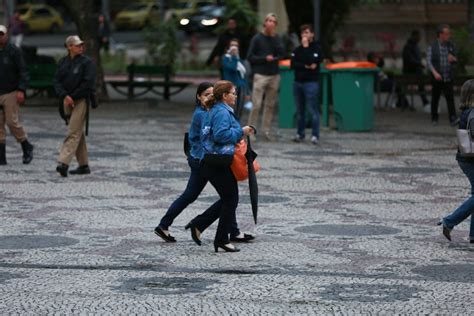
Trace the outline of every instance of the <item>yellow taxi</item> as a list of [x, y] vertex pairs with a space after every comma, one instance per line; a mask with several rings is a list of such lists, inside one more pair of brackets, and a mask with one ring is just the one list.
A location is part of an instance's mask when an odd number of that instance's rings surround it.
[[159, 8], [156, 4], [152, 3], [136, 3], [128, 6], [117, 14], [114, 21], [115, 23], [115, 27], [117, 30], [132, 29], [139, 29], [157, 22], [159, 18]]
[[48, 32], [55, 33], [60, 31], [64, 23], [60, 13], [53, 8], [48, 5], [42, 4], [25, 4], [19, 5], [16, 9], [18, 10], [20, 15], [20, 19], [25, 22], [25, 33], [36, 32]]

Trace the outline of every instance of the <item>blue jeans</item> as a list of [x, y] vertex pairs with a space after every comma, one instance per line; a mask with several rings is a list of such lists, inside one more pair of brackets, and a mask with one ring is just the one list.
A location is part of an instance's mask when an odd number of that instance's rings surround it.
[[[169, 226], [171, 226], [174, 220], [185, 208], [196, 200], [208, 182], [208, 178], [202, 174], [202, 167], [198, 159], [188, 158], [188, 165], [190, 166], [191, 172], [185, 191], [173, 202], [161, 220], [159, 226], [161, 229], [168, 230]], [[204, 213], [207, 214], [213, 214], [218, 213], [223, 204], [220, 199], [209, 207]], [[239, 235], [240, 233], [236, 219], [235, 212], [234, 213], [232, 219], [230, 230], [231, 236], [232, 237]]]
[[471, 196], [452, 213], [444, 218], [443, 219], [443, 225], [449, 229], [453, 229], [457, 225], [463, 221], [468, 217], [471, 216], [470, 235], [469, 233], [470, 240], [474, 240], [474, 177], [474, 163], [472, 163], [461, 161], [457, 161], [461, 169], [468, 178], [471, 185]]
[[307, 109], [312, 118], [312, 136], [316, 136], [319, 140], [319, 127], [320, 123], [319, 104], [319, 82], [294, 82], [293, 90], [297, 112], [298, 119], [297, 120], [297, 133], [301, 139], [305, 137], [306, 115], [306, 111]]

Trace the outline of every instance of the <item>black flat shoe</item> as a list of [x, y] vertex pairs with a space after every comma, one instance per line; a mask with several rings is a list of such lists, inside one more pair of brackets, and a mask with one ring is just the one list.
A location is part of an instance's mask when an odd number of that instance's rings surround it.
[[238, 236], [232, 237], [231, 236], [230, 241], [237, 242], [248, 242], [255, 239], [255, 235], [254, 237], [253, 235], [244, 233], [244, 237], [236, 237]]
[[250, 241], [250, 240], [254, 240], [255, 238], [255, 236], [253, 235], [244, 233], [244, 238], [245, 238]]
[[440, 226], [442, 225], [443, 226], [443, 230], [442, 232], [445, 237], [450, 241], [451, 241], [451, 236], [450, 234], [451, 230], [444, 226], [442, 222], [438, 222], [438, 224], [436, 225]]
[[163, 239], [164, 241], [169, 242], [176, 242], [176, 240], [173, 236], [165, 234], [165, 232], [158, 226], [157, 226], [154, 231], [155, 234]]
[[82, 165], [84, 166], [80, 166], [77, 168], [69, 171], [69, 174], [74, 175], [84, 175], [89, 174], [91, 173], [90, 169], [88, 165]]
[[215, 252], [218, 252], [218, 249], [221, 248], [227, 252], [239, 252], [240, 250], [239, 248], [235, 247], [231, 248], [226, 245], [232, 245], [229, 243], [226, 244], [222, 243], [214, 243], [214, 246]]
[[202, 243], [197, 234], [198, 231], [199, 233], [199, 230], [194, 226], [192, 222], [189, 222], [185, 227], [186, 230], [189, 229], [191, 230], [191, 236], [193, 240], [197, 245], [201, 246]]

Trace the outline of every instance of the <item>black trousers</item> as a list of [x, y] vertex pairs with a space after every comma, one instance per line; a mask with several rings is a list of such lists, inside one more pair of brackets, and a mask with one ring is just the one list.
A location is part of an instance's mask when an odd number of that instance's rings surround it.
[[202, 232], [218, 218], [219, 220], [214, 242], [217, 243], [229, 243], [229, 234], [231, 230], [232, 222], [235, 221], [235, 214], [239, 199], [238, 184], [230, 168], [230, 167], [219, 168], [209, 166], [204, 163], [201, 168], [202, 176], [206, 177], [216, 190], [220, 198], [222, 205], [220, 208], [210, 208], [205, 212], [194, 219], [192, 221], [198, 230]]
[[447, 82], [439, 81], [432, 81], [432, 89], [431, 112], [431, 117], [432, 121], [438, 121], [438, 106], [441, 93], [443, 93], [445, 97], [447, 104], [449, 116], [449, 121], [452, 122], [456, 119], [456, 114], [454, 101], [453, 82], [451, 81]]

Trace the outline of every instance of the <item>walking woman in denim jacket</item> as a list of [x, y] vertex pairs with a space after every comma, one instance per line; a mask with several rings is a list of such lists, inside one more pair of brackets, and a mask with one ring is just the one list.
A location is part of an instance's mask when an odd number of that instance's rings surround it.
[[[213, 84], [208, 82], [203, 82], [198, 86], [196, 94], [196, 105], [189, 130], [189, 134], [190, 154], [188, 158], [188, 163], [191, 170], [191, 174], [184, 192], [171, 205], [166, 213], [161, 220], [159, 225], [154, 230], [155, 234], [168, 242], [175, 242], [176, 240], [169, 232], [169, 227], [177, 216], [190, 204], [196, 200], [208, 182], [200, 173], [200, 158], [202, 155], [202, 147], [200, 139], [200, 132], [203, 119], [207, 114], [207, 110], [204, 108], [203, 103], [213, 92]], [[219, 200], [210, 207], [220, 208]]]
[[[207, 116], [207, 110], [203, 105], [204, 101], [213, 93], [213, 84], [208, 82], [203, 82], [198, 86], [196, 94], [196, 105], [189, 130], [189, 140], [190, 150], [188, 160], [188, 165], [190, 166], [191, 172], [185, 191], [173, 202], [153, 232], [167, 242], [176, 242], [175, 237], [170, 234], [169, 229], [175, 219], [185, 208], [196, 200], [208, 183], [208, 179], [202, 175], [200, 171], [201, 165], [200, 158], [202, 155], [202, 146], [200, 136], [203, 119]], [[234, 216], [231, 231], [231, 240], [239, 242], [247, 242], [254, 239], [254, 235], [241, 233]], [[192, 228], [191, 231], [192, 239], [199, 245], [201, 245], [200, 234], [203, 230], [200, 231], [192, 226], [192, 222], [186, 225], [186, 229]], [[222, 205], [220, 198], [219, 200], [209, 207], [204, 214], [210, 213], [213, 214], [218, 212]]]
[[250, 126], [241, 127], [235, 116], [234, 111], [237, 96], [235, 86], [229, 81], [222, 80], [215, 83], [213, 90], [213, 94], [206, 100], [205, 105], [209, 110], [206, 117], [203, 122], [201, 133], [201, 141], [203, 148], [201, 159], [202, 163], [201, 169], [202, 175], [208, 179], [214, 187], [219, 195], [222, 205], [220, 209], [209, 209], [204, 213], [192, 220], [190, 224], [193, 232], [197, 229], [200, 233], [218, 218], [219, 220], [214, 242], [214, 246], [216, 253], [220, 247], [227, 252], [236, 252], [240, 250], [232, 245], [229, 240], [229, 235], [238, 203], [239, 195], [237, 182], [230, 168], [230, 165], [222, 166], [218, 166], [210, 164], [204, 158], [206, 154], [233, 155], [236, 142], [241, 140], [243, 136], [252, 134], [254, 130]]
[[[474, 243], [474, 165], [474, 157], [465, 157], [458, 150], [456, 158], [461, 169], [468, 179], [471, 185], [471, 196], [453, 212], [441, 220], [438, 224], [443, 226], [443, 235], [451, 242], [451, 230], [471, 215], [470, 234], [469, 233], [470, 243]], [[464, 83], [461, 89], [461, 107], [462, 113], [460, 118], [459, 127], [461, 129], [467, 129], [469, 113], [474, 109], [474, 78]], [[474, 118], [470, 124], [471, 134], [474, 130]]]

